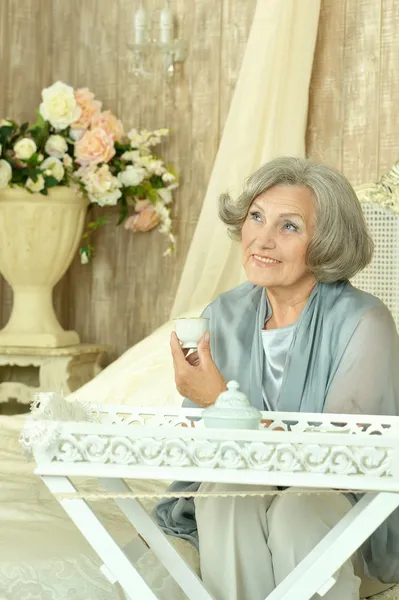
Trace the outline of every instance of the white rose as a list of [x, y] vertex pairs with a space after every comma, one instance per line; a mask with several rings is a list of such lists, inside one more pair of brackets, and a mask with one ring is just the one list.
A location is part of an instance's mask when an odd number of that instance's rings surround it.
[[45, 186], [44, 179], [43, 175], [39, 174], [38, 177], [37, 181], [35, 182], [30, 178], [28, 178], [25, 185], [27, 189], [34, 193], [36, 192], [40, 192]]
[[45, 145], [45, 151], [48, 155], [53, 156], [59, 159], [61, 159], [68, 150], [68, 146], [66, 141], [64, 137], [60, 135], [51, 135], [48, 139]]
[[42, 162], [40, 166], [40, 170], [44, 172], [45, 175], [54, 177], [59, 183], [63, 179], [65, 171], [63, 166], [60, 160], [53, 156], [49, 157]]
[[89, 258], [87, 253], [85, 250], [81, 250], [80, 253], [80, 260], [81, 264], [88, 264], [89, 262]]
[[135, 167], [131, 165], [128, 165], [125, 170], [120, 172], [117, 177], [119, 182], [125, 187], [132, 186], [137, 186], [142, 182], [146, 175], [146, 170], [141, 167]]
[[21, 138], [14, 146], [14, 151], [17, 158], [21, 160], [27, 160], [31, 158], [33, 154], [38, 150], [36, 144], [33, 139], [27, 138]]
[[43, 102], [40, 104], [39, 111], [43, 118], [48, 121], [58, 131], [64, 129], [80, 118], [81, 110], [76, 101], [73, 88], [59, 81], [42, 91], [42, 98]]
[[6, 188], [8, 185], [12, 177], [12, 169], [9, 163], [3, 159], [0, 159], [0, 188]]
[[91, 202], [99, 205], [100, 206], [105, 206], [107, 205], [112, 206], [116, 205], [118, 200], [122, 194], [119, 189], [116, 189], [107, 193], [87, 194]]

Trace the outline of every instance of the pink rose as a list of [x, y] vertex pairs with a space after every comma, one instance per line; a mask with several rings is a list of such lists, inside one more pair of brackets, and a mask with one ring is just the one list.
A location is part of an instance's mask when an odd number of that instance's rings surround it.
[[135, 212], [139, 213], [148, 208], [153, 206], [150, 200], [146, 199], [139, 199], [137, 200], [136, 200], [134, 208]]
[[111, 111], [107, 110], [95, 115], [92, 122], [92, 127], [101, 127], [108, 135], [112, 135], [115, 141], [120, 141], [124, 134], [124, 131], [122, 123], [116, 116], [111, 113]]
[[75, 152], [76, 162], [81, 165], [97, 164], [103, 162], [107, 162], [115, 155], [114, 142], [113, 138], [106, 133], [101, 127], [95, 127], [95, 128], [87, 131], [82, 138], [75, 143]]
[[74, 91], [74, 93], [76, 102], [81, 109], [81, 114], [78, 120], [71, 125], [72, 130], [87, 130], [92, 124], [94, 117], [100, 114], [102, 103], [94, 99], [94, 94], [87, 89], [89, 88], [81, 88]]
[[125, 229], [133, 231], [143, 232], [147, 232], [155, 228], [160, 222], [160, 217], [156, 211], [152, 208], [148, 207], [135, 214], [131, 216], [125, 221], [124, 225]]

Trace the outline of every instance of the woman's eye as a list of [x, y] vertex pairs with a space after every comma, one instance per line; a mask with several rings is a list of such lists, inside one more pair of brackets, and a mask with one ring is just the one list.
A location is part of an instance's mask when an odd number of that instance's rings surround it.
[[286, 222], [282, 228], [288, 231], [298, 231], [298, 226], [291, 222]]
[[259, 212], [253, 211], [255, 212], [250, 212], [250, 219], [257, 221], [259, 221], [261, 220], [261, 216]]

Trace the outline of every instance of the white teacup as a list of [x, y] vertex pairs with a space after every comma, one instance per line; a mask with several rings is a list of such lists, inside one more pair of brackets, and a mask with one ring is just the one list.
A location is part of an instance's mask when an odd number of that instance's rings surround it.
[[188, 349], [197, 348], [199, 340], [208, 331], [209, 319], [207, 318], [179, 318], [174, 320], [176, 334], [182, 344], [182, 348]]

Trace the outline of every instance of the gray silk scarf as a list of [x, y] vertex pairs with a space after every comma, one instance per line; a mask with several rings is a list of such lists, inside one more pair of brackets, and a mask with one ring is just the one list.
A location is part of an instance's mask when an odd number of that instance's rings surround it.
[[[348, 344], [364, 314], [371, 309], [384, 307], [379, 299], [355, 288], [347, 281], [331, 284], [317, 284], [298, 320], [285, 366], [278, 407], [278, 411], [323, 413], [328, 392]], [[264, 357], [261, 333], [264, 324], [267, 302], [265, 289], [245, 282], [238, 287], [221, 295], [205, 309], [203, 316], [210, 318], [211, 348], [213, 359], [226, 381], [234, 379], [240, 383], [240, 388], [257, 408], [264, 410], [262, 391]], [[368, 575], [385, 582], [399, 582], [399, 510], [396, 510], [363, 546], [362, 551]], [[159, 502], [155, 510], [155, 518], [166, 533], [187, 539], [198, 547], [198, 535], [196, 527], [194, 501], [190, 499], [166, 499]], [[393, 378], [396, 382], [386, 381], [386, 389], [381, 390], [378, 412], [384, 415], [399, 415], [399, 395], [398, 378]], [[174, 482], [169, 490], [184, 491], [196, 491], [200, 483]], [[187, 407], [198, 407], [186, 398], [183, 405]], [[355, 502], [360, 498], [351, 494], [350, 501]]]

